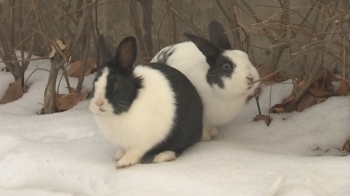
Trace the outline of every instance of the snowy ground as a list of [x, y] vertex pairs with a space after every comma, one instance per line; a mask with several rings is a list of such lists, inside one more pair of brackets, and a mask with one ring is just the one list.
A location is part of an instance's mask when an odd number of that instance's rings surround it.
[[[43, 97], [47, 76], [46, 72], [38, 71], [29, 79], [30, 89], [20, 100], [0, 106], [0, 196], [58, 196], [87, 195], [92, 196], [123, 195], [148, 195], [152, 196], [165, 195], [214, 195], [259, 196], [269, 195], [288, 196], [350, 196], [350, 156], [333, 156], [340, 154], [338, 150], [350, 136], [350, 97], [332, 98], [301, 113], [274, 115], [272, 124], [268, 127], [262, 122], [252, 122], [252, 118], [257, 114], [255, 100], [250, 101], [237, 118], [228, 125], [222, 128], [219, 136], [214, 141], [197, 144], [173, 162], [157, 164], [141, 164], [124, 169], [117, 170], [113, 158], [116, 149], [102, 137], [88, 108], [88, 101], [81, 102], [70, 111], [49, 115], [36, 115], [42, 107]], [[272, 104], [279, 102], [290, 93], [291, 84], [273, 85]], [[0, 97], [4, 94], [8, 85], [13, 79], [9, 73], [0, 72]], [[265, 87], [261, 99], [261, 104], [264, 114], [268, 109], [269, 87]], [[33, 61], [27, 73], [27, 77], [35, 67], [49, 68], [48, 61]], [[90, 88], [93, 75], [89, 76], [84, 82], [85, 88]], [[61, 92], [66, 92], [64, 81], [61, 87]], [[76, 84], [77, 80], [71, 79], [71, 84]]]

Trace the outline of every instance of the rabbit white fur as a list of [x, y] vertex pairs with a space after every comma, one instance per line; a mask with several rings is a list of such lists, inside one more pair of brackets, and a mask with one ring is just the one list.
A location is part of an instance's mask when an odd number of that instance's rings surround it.
[[[108, 62], [103, 66], [97, 75], [94, 84], [94, 90], [93, 97], [90, 103], [89, 108], [94, 115], [97, 125], [107, 140], [119, 147], [115, 157], [118, 162], [116, 167], [121, 168], [138, 163], [145, 154], [153, 150], [155, 154], [153, 162], [159, 162], [170, 161], [174, 159], [184, 150], [195, 143], [200, 140], [202, 127], [202, 107], [200, 98], [194, 87], [186, 77], [176, 70], [164, 64], [160, 64], [138, 65], [132, 68], [133, 60], [130, 60], [130, 70], [125, 70], [118, 64], [123, 64], [126, 60], [117, 58]], [[172, 79], [170, 75], [177, 77], [176, 80], [183, 85], [179, 88], [194, 97], [195, 102], [179, 100], [179, 92], [173, 90], [180, 89], [172, 85]], [[135, 44], [133, 51], [118, 51], [117, 56], [125, 57], [134, 51], [136, 56], [136, 42], [134, 38], [127, 38], [121, 42], [119, 48], [128, 48], [126, 40]], [[186, 109], [190, 109], [190, 115], [196, 115], [192, 121], [187, 120], [188, 116], [183, 116], [177, 115], [180, 107], [187, 103], [191, 104]], [[104, 45], [104, 38], [99, 37], [100, 45]], [[128, 83], [136, 82], [134, 87]], [[178, 123], [182, 123], [179, 130]]]
[[[243, 107], [248, 97], [254, 93], [255, 89], [259, 86], [259, 82], [253, 82], [260, 79], [258, 72], [249, 59], [248, 55], [244, 51], [230, 49], [230, 44], [227, 37], [224, 34], [220, 23], [214, 21], [213, 29], [210, 30], [211, 34], [212, 44], [207, 40], [191, 34], [185, 34], [191, 41], [184, 42], [165, 47], [153, 58], [151, 62], [163, 62], [177, 69], [187, 76], [196, 88], [200, 95], [204, 106], [203, 124], [203, 130], [202, 141], [209, 141], [219, 133], [217, 127], [225, 124], [231, 121]], [[220, 71], [221, 67], [220, 63], [224, 65], [227, 62], [232, 62], [233, 66], [231, 76], [229, 73]], [[210, 51], [212, 47], [217, 47], [214, 52]], [[211, 65], [207, 62], [213, 60]], [[225, 50], [220, 48], [226, 48]]]

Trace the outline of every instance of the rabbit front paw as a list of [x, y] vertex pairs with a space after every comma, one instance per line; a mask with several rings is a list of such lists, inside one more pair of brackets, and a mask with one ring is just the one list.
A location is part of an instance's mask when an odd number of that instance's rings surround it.
[[140, 159], [141, 159], [143, 154], [138, 151], [126, 151], [125, 153], [119, 160], [116, 167], [119, 169], [121, 168], [125, 168], [136, 164], [139, 163]]
[[215, 127], [207, 127], [203, 129], [203, 131], [201, 141], [210, 141], [214, 138], [212, 137], [216, 137], [219, 133], [218, 129], [214, 126]]
[[156, 155], [153, 160], [154, 163], [166, 162], [171, 161], [175, 159], [176, 159], [176, 155], [174, 151], [165, 151], [163, 152], [162, 152]]

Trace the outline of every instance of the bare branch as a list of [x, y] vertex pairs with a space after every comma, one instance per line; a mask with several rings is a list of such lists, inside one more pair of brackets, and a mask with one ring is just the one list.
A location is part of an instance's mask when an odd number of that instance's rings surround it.
[[[206, 37], [207, 36], [206, 33], [205, 33], [196, 26], [195, 24], [184, 17], [176, 10], [170, 5], [168, 6], [170, 6], [170, 10], [177, 16], [178, 16], [178, 18], [191, 28], [194, 32], [203, 37]], [[168, 2], [167, 2], [168, 4], [170, 3]]]
[[152, 8], [153, 0], [143, 0], [143, 5], [142, 3], [143, 11], [143, 26], [144, 32], [143, 37], [145, 44], [146, 48], [144, 49], [148, 52], [145, 53], [148, 55], [149, 61], [152, 59], [153, 55], [153, 51], [152, 32]]

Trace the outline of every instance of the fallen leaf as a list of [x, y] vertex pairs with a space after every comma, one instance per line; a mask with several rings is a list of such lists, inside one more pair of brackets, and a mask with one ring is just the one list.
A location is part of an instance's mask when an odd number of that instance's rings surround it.
[[294, 99], [295, 95], [294, 97], [294, 93], [293, 91], [290, 95], [282, 100], [282, 103], [276, 104], [270, 108], [270, 112], [275, 113], [283, 113], [285, 110]]
[[322, 98], [315, 98], [317, 99], [317, 103], [321, 103], [325, 101], [326, 100], [328, 99], [326, 98], [320, 97]]
[[337, 94], [341, 96], [343, 96], [347, 95], [350, 91], [350, 87], [349, 82], [342, 78], [340, 79], [339, 80], [339, 87], [337, 91]]
[[266, 118], [270, 118], [266, 115], [258, 115], [260, 114], [256, 115], [253, 119], [253, 121], [265, 120]]
[[296, 110], [299, 112], [301, 112], [310, 107], [316, 104], [317, 103], [317, 99], [313, 95], [306, 93], [308, 94], [306, 94], [301, 98], [299, 102]]
[[[71, 77], [78, 77], [80, 76], [80, 72], [82, 67], [82, 60], [76, 60], [72, 65], [67, 71], [67, 75]], [[86, 67], [85, 70], [85, 76], [86, 76], [90, 75], [93, 69], [96, 64], [96, 60], [92, 58], [89, 58], [87, 61]]]
[[86, 99], [89, 92], [87, 90], [86, 92], [80, 93], [71, 93], [63, 95], [59, 95], [58, 100], [58, 107], [59, 111], [65, 111], [71, 108], [77, 104], [79, 102]]
[[283, 113], [285, 110], [285, 108], [280, 107], [282, 108], [280, 108], [276, 107], [270, 110], [272, 111], [270, 112], [275, 113]]
[[257, 121], [264, 120], [267, 126], [269, 126], [272, 121], [272, 118], [267, 115], [258, 115], [260, 114], [256, 115], [253, 119], [253, 121]]
[[10, 84], [7, 90], [3, 96], [0, 102], [0, 104], [4, 104], [9, 103], [15, 101], [19, 99], [23, 96], [23, 91], [21, 83], [22, 79], [23, 78], [18, 78], [16, 81]]
[[316, 97], [322, 97], [326, 98], [336, 95], [334, 92], [326, 90], [322, 90], [314, 87], [309, 87], [308, 90], [310, 93]]
[[272, 106], [270, 110], [271, 113], [283, 113], [287, 107], [289, 105], [285, 104], [277, 104], [273, 106]]

